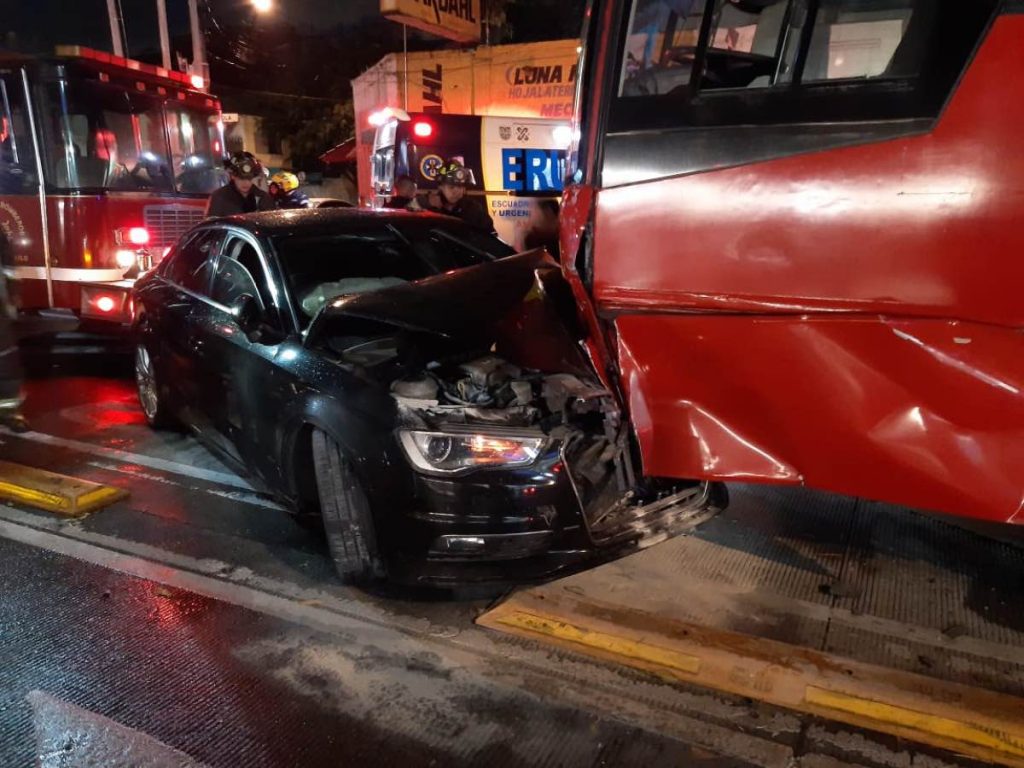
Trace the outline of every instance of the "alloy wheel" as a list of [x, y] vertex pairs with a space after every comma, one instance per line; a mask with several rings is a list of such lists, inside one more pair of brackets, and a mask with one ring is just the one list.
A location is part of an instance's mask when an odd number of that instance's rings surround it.
[[135, 373], [139, 402], [148, 420], [152, 421], [156, 419], [159, 407], [159, 398], [157, 390], [156, 380], [150, 355], [144, 345], [140, 343], [136, 346], [135, 363]]

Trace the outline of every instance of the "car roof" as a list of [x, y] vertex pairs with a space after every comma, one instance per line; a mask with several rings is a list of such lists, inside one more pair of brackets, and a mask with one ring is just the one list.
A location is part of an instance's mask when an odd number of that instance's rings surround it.
[[301, 234], [310, 235], [344, 233], [348, 228], [361, 229], [368, 224], [384, 225], [390, 223], [430, 220], [450, 223], [454, 219], [439, 214], [385, 209], [353, 208], [318, 208], [282, 210], [244, 214], [207, 220], [203, 224], [207, 226], [213, 224], [229, 224], [249, 231], [256, 235], [272, 236]]

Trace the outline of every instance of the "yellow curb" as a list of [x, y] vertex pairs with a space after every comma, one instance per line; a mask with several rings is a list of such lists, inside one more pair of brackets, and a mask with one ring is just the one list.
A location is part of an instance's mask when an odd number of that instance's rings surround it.
[[840, 722], [893, 735], [992, 762], [1024, 768], [1024, 699], [916, 674], [870, 665], [807, 648], [737, 633], [678, 622], [617, 605], [578, 599], [541, 588], [516, 593], [511, 598], [481, 616], [476, 622], [482, 626], [536, 640], [621, 665]]
[[129, 494], [125, 490], [22, 465], [0, 461], [0, 498], [69, 517], [81, 517], [125, 497]]

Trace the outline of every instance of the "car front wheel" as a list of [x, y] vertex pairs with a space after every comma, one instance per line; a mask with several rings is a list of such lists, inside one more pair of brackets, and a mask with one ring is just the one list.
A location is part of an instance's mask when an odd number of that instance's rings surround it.
[[313, 463], [323, 524], [332, 558], [339, 574], [344, 581], [355, 583], [364, 583], [382, 579], [386, 574], [378, 550], [376, 536], [368, 499], [350, 461], [345, 456], [339, 445], [321, 430], [314, 430], [312, 438]]
[[135, 353], [135, 377], [139, 402], [148, 424], [154, 428], [166, 428], [174, 425], [174, 421], [165, 402], [161, 393], [152, 358], [144, 342], [140, 341], [136, 344]]

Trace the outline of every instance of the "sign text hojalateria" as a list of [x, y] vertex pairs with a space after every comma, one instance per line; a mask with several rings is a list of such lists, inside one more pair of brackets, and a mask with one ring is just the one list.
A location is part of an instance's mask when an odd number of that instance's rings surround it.
[[439, 36], [463, 42], [479, 42], [481, 26], [481, 0], [380, 0], [381, 12], [389, 18]]

